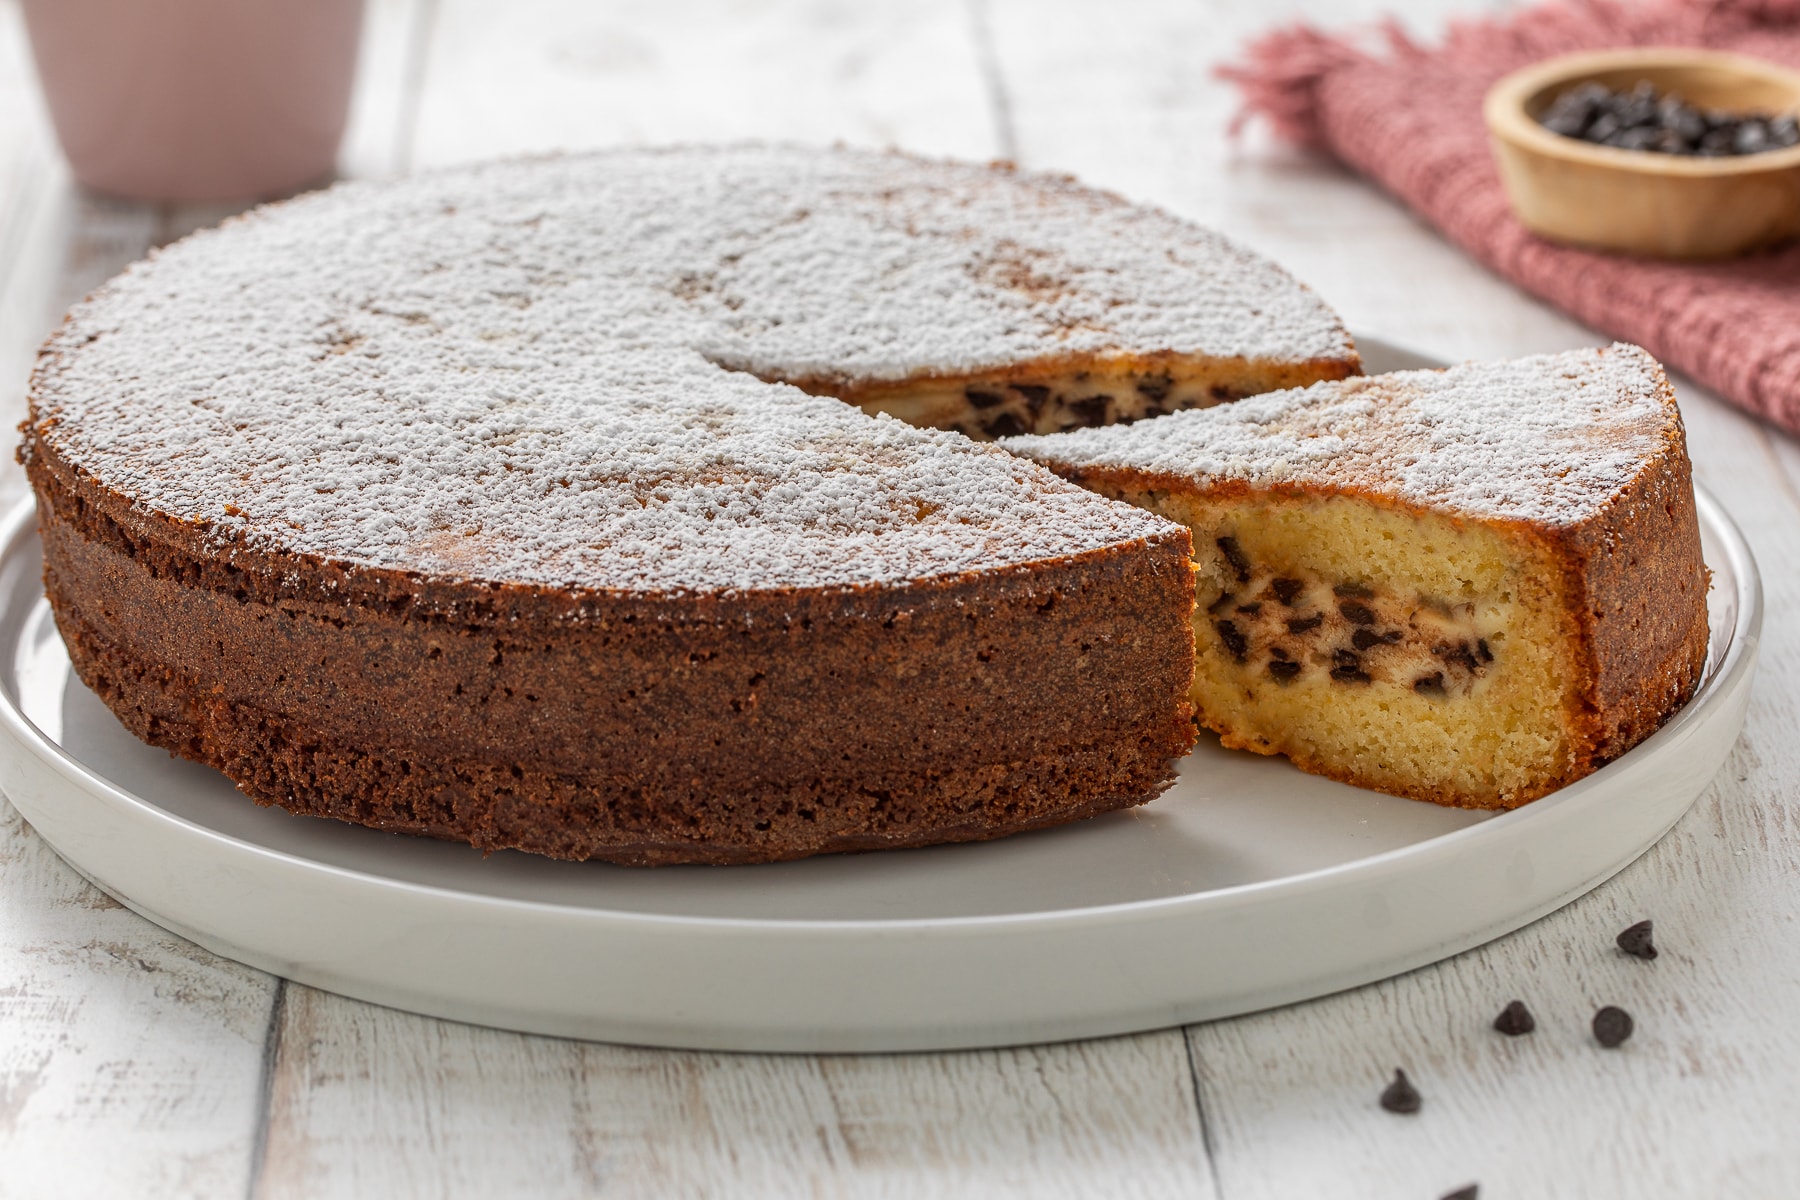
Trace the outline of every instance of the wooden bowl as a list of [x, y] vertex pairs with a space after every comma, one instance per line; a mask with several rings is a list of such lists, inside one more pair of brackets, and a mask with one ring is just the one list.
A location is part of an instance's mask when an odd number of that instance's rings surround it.
[[1800, 110], [1800, 75], [1757, 58], [1679, 48], [1643, 48], [1562, 56], [1516, 72], [1497, 82], [1486, 96], [1484, 113], [1508, 196], [1522, 223], [1548, 239], [1604, 250], [1677, 259], [1713, 259], [1741, 254], [1800, 234], [1800, 146], [1750, 155], [1702, 158], [1607, 147], [1552, 133], [1536, 119], [1564, 90], [1587, 81], [1624, 91], [1647, 79], [1660, 93], [1673, 91], [1702, 108], [1784, 114]]

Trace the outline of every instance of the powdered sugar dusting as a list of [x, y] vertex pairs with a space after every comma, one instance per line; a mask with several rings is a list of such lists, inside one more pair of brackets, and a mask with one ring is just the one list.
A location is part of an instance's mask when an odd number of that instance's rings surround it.
[[912, 428], [757, 378], [884, 380], [973, 371], [1047, 355], [1174, 353], [1285, 359], [1347, 355], [1350, 343], [1327, 308], [1277, 268], [1188, 223], [1060, 180], [874, 153], [742, 146], [716, 150], [640, 151], [488, 165], [379, 185], [347, 185], [230, 221], [134, 267], [80, 308], [48, 347], [32, 386], [37, 437], [137, 505], [209, 527], [222, 539], [364, 565], [561, 586], [697, 589], [851, 585], [941, 576], [1042, 560], [1169, 530], [1162, 520], [1083, 492], [1032, 464], [952, 434]]
[[1615, 496], [1665, 445], [1681, 419], [1659, 364], [1639, 347], [1619, 344], [1606, 348], [1345, 380], [1259, 396], [1225, 406], [1177, 413], [1127, 426], [1006, 439], [1007, 449], [1058, 468], [1122, 470], [1184, 482], [1242, 481], [1253, 486], [1353, 487], [1382, 490], [1403, 501], [1463, 514], [1564, 525], [1579, 521]]

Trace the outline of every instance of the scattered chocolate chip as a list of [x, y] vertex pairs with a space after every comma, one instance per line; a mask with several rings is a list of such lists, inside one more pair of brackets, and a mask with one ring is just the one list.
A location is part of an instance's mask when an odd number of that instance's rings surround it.
[[1417, 678], [1412, 685], [1414, 690], [1422, 694], [1442, 695], [1445, 691], [1444, 676], [1440, 671]]
[[1376, 616], [1370, 608], [1360, 602], [1348, 601], [1339, 605], [1339, 609], [1345, 619], [1356, 625], [1370, 625], [1376, 622]]
[[985, 409], [994, 407], [1004, 403], [1005, 397], [998, 393], [971, 387], [965, 389], [965, 398], [974, 407], [978, 409]]
[[1207, 610], [1209, 614], [1215, 614], [1222, 611], [1233, 604], [1236, 598], [1235, 593], [1225, 592], [1216, 600], [1209, 605]]
[[1322, 614], [1315, 614], [1309, 617], [1289, 619], [1286, 623], [1288, 631], [1295, 634], [1302, 633], [1318, 628], [1322, 624], [1323, 618]]
[[1284, 605], [1291, 606], [1294, 600], [1304, 588], [1304, 583], [1300, 580], [1289, 578], [1276, 578], [1271, 581], [1270, 588], [1280, 602]]
[[1508, 1003], [1493, 1023], [1493, 1027], [1506, 1036], [1515, 1037], [1530, 1033], [1536, 1029], [1535, 1019], [1522, 1001], [1516, 999]]
[[1250, 602], [1252, 603], [1241, 604], [1237, 606], [1237, 612], [1250, 615], [1255, 615], [1259, 613], [1262, 606], [1260, 602]]
[[1494, 661], [1494, 657], [1485, 639], [1477, 639], [1477, 652], [1482, 662], [1486, 663], [1490, 663]]
[[1645, 920], [1634, 924], [1617, 935], [1616, 942], [1619, 948], [1627, 954], [1645, 960], [1654, 960], [1658, 953], [1652, 939], [1652, 920]]
[[1601, 1046], [1607, 1048], [1616, 1048], [1630, 1037], [1634, 1028], [1633, 1020], [1627, 1012], [1617, 1006], [1605, 1006], [1597, 1011], [1592, 1022], [1593, 1035]]
[[1239, 662], [1245, 661], [1248, 650], [1248, 640], [1232, 621], [1228, 620], [1215, 621], [1215, 627], [1223, 644], [1235, 660]]
[[1016, 383], [1010, 385], [1013, 390], [1026, 400], [1028, 406], [1034, 414], [1041, 411], [1048, 401], [1050, 394], [1050, 388], [1043, 385], [1021, 384]]
[[1209, 394], [1215, 402], [1228, 402], [1240, 398], [1238, 391], [1230, 386], [1222, 384], [1216, 384], [1209, 387]]
[[1441, 1200], [1478, 1200], [1479, 1194], [1479, 1186], [1475, 1182], [1442, 1195]]
[[1283, 659], [1271, 660], [1268, 666], [1268, 674], [1277, 681], [1284, 684], [1292, 681], [1301, 671], [1301, 663]]
[[[1357, 651], [1366, 650], [1389, 641], [1390, 639], [1365, 627], [1354, 630], [1352, 642]], [[1397, 637], [1390, 640], [1398, 640]]]
[[1360, 657], [1352, 651], [1340, 649], [1334, 652], [1334, 665], [1330, 673], [1332, 679], [1342, 682], [1371, 682], [1370, 676], [1362, 670]]
[[1382, 1108], [1390, 1112], [1401, 1114], [1415, 1114], [1421, 1109], [1422, 1098], [1402, 1069], [1396, 1069], [1394, 1080], [1382, 1091], [1379, 1102]]
[[1286, 649], [1280, 646], [1271, 646], [1270, 651], [1271, 657], [1281, 660], [1286, 660], [1290, 659], [1290, 654]]
[[985, 430], [991, 437], [1000, 438], [1016, 436], [1026, 432], [1025, 427], [1016, 415], [1010, 412], [1003, 412], [985, 422]]
[[1173, 379], [1167, 375], [1141, 377], [1136, 380], [1136, 389], [1146, 400], [1159, 405], [1167, 398], [1173, 386]]
[[1069, 401], [1066, 405], [1067, 409], [1084, 423], [1090, 425], [1097, 425], [1106, 423], [1108, 398], [1104, 396], [1095, 396]]
[[1250, 577], [1250, 563], [1233, 536], [1227, 536], [1216, 538], [1216, 545], [1235, 572], [1240, 582], [1247, 582]]
[[1333, 594], [1341, 598], [1368, 599], [1373, 598], [1374, 592], [1368, 585], [1353, 583], [1344, 583], [1334, 586]]

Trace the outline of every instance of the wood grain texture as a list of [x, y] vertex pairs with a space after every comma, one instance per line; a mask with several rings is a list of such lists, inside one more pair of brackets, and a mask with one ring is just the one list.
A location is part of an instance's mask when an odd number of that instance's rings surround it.
[[[0, 1197], [240, 1196], [249, 1182], [263, 1134], [266, 1063], [280, 981], [214, 955], [134, 915], [76, 874], [0, 799], [0, 1165]], [[66, 308], [152, 248], [227, 217], [242, 205], [153, 205], [84, 193], [71, 183], [36, 94], [17, 4], [0, 3], [0, 424], [9, 432], [24, 415], [25, 381], [37, 346]], [[374, 0], [349, 151], [364, 145], [360, 167], [373, 173], [395, 139], [382, 133], [385, 92], [396, 91], [391, 31], [404, 27], [413, 0]], [[0, 503], [9, 506], [27, 491], [8, 443], [0, 478]]]
[[[73, 872], [0, 800], [0, 1165], [0, 1196], [229, 1195], [240, 1192], [257, 1130], [257, 1098], [273, 981], [259, 972], [222, 960], [130, 913]], [[153, 218], [86, 222], [38, 104], [18, 9], [0, 6], [0, 234], [0, 422], [8, 431], [23, 416], [24, 382], [37, 346], [75, 290], [141, 256], [149, 244]], [[10, 506], [26, 489], [9, 452], [0, 471], [0, 502]]]
[[876, 1057], [763, 1056], [664, 1052], [529, 1037], [416, 1017], [295, 986], [290, 997], [272, 1098], [269, 1145], [254, 1195], [272, 1200], [321, 1195], [404, 1197], [517, 1195], [655, 1197], [963, 1197], [1212, 1197], [1205, 1154], [1178, 1032], [1099, 1042], [978, 1053]]
[[[124, 911], [76, 876], [0, 801], [0, 1195], [349, 1195], [1431, 1197], [1478, 1179], [1484, 1196], [1800, 1195], [1800, 1034], [1785, 1021], [1800, 1001], [1800, 742], [1800, 634], [1787, 630], [1800, 593], [1800, 447], [1702, 395], [1683, 393], [1697, 473], [1743, 524], [1764, 568], [1770, 611], [1764, 662], [1744, 739], [1713, 789], [1651, 854], [1581, 902], [1500, 942], [1396, 980], [1272, 1013], [1144, 1037], [986, 1053], [818, 1058], [667, 1053], [533, 1038], [420, 1018], [288, 985], [209, 955]], [[372, 0], [361, 80], [343, 161], [352, 176], [550, 148], [739, 137], [848, 140], [979, 158], [1006, 152], [1211, 222], [1284, 262], [1363, 329], [1449, 357], [1490, 357], [1591, 344], [1594, 335], [1484, 273], [1389, 201], [1341, 171], [1251, 136], [1234, 145], [1220, 137], [1234, 99], [1207, 71], [1246, 35], [1310, 11], [1331, 24], [1371, 17], [1399, 0], [1230, 4], [1220, 0], [980, 0], [873, 6], [845, 0], [630, 1], [601, 6], [570, 0]], [[0, 402], [14, 420], [32, 348], [61, 308], [154, 244], [223, 214], [99, 201], [70, 189], [28, 85], [15, 3], [0, 0]], [[1596, 1048], [1585, 1025], [1597, 1004], [1618, 1002], [1638, 1016], [1638, 1033], [1618, 1052]], [[1393, 1066], [1406, 1066], [1426, 1098], [1418, 1117], [1385, 1114], [1374, 1101]], [[1644, 964], [1613, 951], [1612, 934], [1642, 916], [1655, 918], [1664, 955]], [[1538, 1033], [1507, 1041], [1487, 1024], [1516, 995], [1538, 1014]], [[1471, 0], [1414, 0], [1408, 23], [1428, 32]], [[0, 468], [0, 499], [20, 494], [15, 468]]]
[[[1800, 1002], [1800, 838], [1796, 838], [1796, 638], [1781, 614], [1793, 611], [1800, 578], [1800, 454], [1792, 443], [1701, 392], [1682, 389], [1697, 475], [1740, 519], [1764, 569], [1770, 619], [1748, 730], [1718, 782], [1662, 844], [1614, 880], [1561, 912], [1490, 946], [1408, 976], [1305, 1005], [1191, 1029], [1190, 1037], [1223, 1193], [1229, 1197], [1438, 1195], [1476, 1179], [1487, 1196], [1800, 1195], [1799, 1027], [1778, 1017]], [[1234, 151], [1216, 137], [1231, 104], [1216, 86], [1184, 86], [1174, 57], [1146, 53], [1150, 46], [1228, 44], [1272, 21], [1267, 9], [1148, 1], [1115, 6], [1116, 22], [1099, 29], [1078, 6], [996, 2], [992, 19], [1025, 162], [1061, 167], [1213, 222], [1284, 262], [1362, 328], [1451, 357], [1495, 357], [1593, 344], [1604, 339], [1526, 298], [1456, 253], [1382, 196], [1325, 165], [1252, 142]], [[1636, 1014], [1639, 1031], [1620, 1051], [1598, 1049], [1587, 1028], [1594, 1009], [1613, 1002]], [[1395, 1067], [1406, 1067], [1427, 1099], [1419, 1117], [1394, 1117], [1375, 1103]], [[1612, 935], [1641, 917], [1654, 917], [1666, 952], [1652, 964], [1619, 954]], [[1539, 1032], [1514, 1042], [1490, 1029], [1492, 1018], [1515, 996], [1538, 1013]], [[1080, 61], [1109, 104], [1091, 113], [1051, 83]]]
[[423, 78], [413, 162], [426, 165], [538, 151], [583, 149], [607, 144], [757, 139], [897, 145], [923, 152], [987, 159], [999, 145], [979, 71], [968, 11], [956, 0], [874, 5], [842, 0], [633, 0], [597, 6], [581, 0], [516, 0], [501, 13], [481, 0], [441, 0]]

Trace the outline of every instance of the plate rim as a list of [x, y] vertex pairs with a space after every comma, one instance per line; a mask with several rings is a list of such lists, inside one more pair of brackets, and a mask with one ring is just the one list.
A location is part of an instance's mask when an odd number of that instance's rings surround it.
[[[70, 783], [133, 815], [168, 825], [180, 835], [218, 844], [224, 849], [348, 883], [522, 914], [551, 915], [600, 927], [761, 931], [785, 937], [835, 937], [851, 930], [874, 937], [1029, 928], [1040, 930], [1167, 915], [1184, 909], [1229, 908], [1277, 897], [1295, 897], [1380, 876], [1397, 864], [1459, 854], [1471, 840], [1501, 838], [1522, 823], [1579, 807], [1613, 774], [1681, 733], [1699, 719], [1709, 697], [1732, 693], [1741, 676], [1754, 669], [1764, 616], [1763, 588], [1755, 557], [1740, 528], [1721, 504], [1697, 481], [1693, 488], [1701, 523], [1715, 535], [1735, 581], [1736, 610], [1721, 658], [1681, 711], [1630, 751], [1583, 779], [1540, 799], [1474, 824], [1365, 857], [1285, 876], [1176, 895], [1077, 907], [979, 915], [858, 919], [752, 918], [644, 912], [583, 906], [422, 883], [327, 862], [250, 841], [194, 822], [135, 794], [74, 758], [26, 716], [11, 689], [0, 685], [0, 720], [16, 739]], [[37, 537], [35, 497], [28, 495], [0, 520], [0, 561], [12, 557], [24, 539]]]

